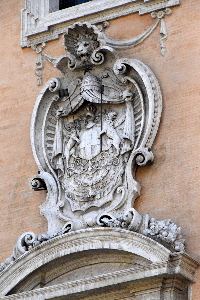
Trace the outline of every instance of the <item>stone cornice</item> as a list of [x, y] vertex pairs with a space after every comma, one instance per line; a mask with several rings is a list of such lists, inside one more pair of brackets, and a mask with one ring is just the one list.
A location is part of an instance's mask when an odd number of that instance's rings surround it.
[[168, 273], [168, 263], [165, 263], [149, 265], [144, 267], [134, 268], [118, 271], [97, 276], [91, 277], [85, 279], [73, 281], [62, 284], [55, 285], [47, 287], [18, 294], [4, 297], [0, 297], [0, 300], [7, 299], [15, 299], [22, 300], [24, 299], [29, 300], [38, 299], [41, 294], [44, 299], [52, 299], [53, 297], [66, 296], [72, 294], [89, 290], [123, 283], [146, 278], [157, 276]]
[[[26, 292], [22, 292], [22, 293], [4, 297], [0, 297], [0, 300], [6, 299], [27, 300], [40, 299], [51, 299], [54, 297], [59, 297], [86, 291], [118, 284], [132, 282], [136, 280], [140, 280], [149, 279], [154, 277], [176, 275], [179, 277], [181, 276], [183, 280], [194, 280], [193, 276], [185, 277], [185, 268], [180, 267], [178, 270], [173, 263], [174, 258], [170, 263], [167, 262], [140, 267], [132, 268], [128, 269], [105, 274], [91, 277], [84, 279], [73, 281], [62, 284], [55, 285]], [[178, 256], [178, 261], [184, 264], [184, 263], [188, 262], [191, 267], [192, 264], [194, 269], [198, 265], [193, 261], [187, 257], [183, 255]], [[194, 270], [189, 274], [191, 275]]]
[[124, 230], [101, 228], [92, 229], [78, 230], [53, 239], [43, 243], [19, 257], [15, 262], [2, 272], [0, 284], [0, 290], [6, 293], [14, 287], [12, 285], [20, 281], [36, 269], [49, 262], [57, 258], [74, 253], [94, 249], [113, 249], [127, 251], [143, 257], [154, 263], [159, 263], [167, 261], [171, 252], [160, 244], [149, 238], [137, 233]]
[[[149, 260], [152, 264], [142, 267], [138, 267], [92, 277], [58, 286], [58, 290], [66, 290], [66, 293], [75, 287], [77, 292], [77, 286], [81, 291], [84, 287], [87, 289], [95, 288], [95, 284], [105, 286], [106, 284], [110, 285], [122, 282], [144, 278], [161, 274], [178, 274], [188, 280], [195, 281], [195, 270], [198, 264], [190, 258], [183, 254], [172, 256], [170, 251], [160, 244], [149, 238], [137, 233], [124, 230], [101, 228], [90, 229], [80, 230], [66, 234], [48, 241], [27, 252], [21, 256], [12, 264], [2, 272], [0, 279], [0, 288], [2, 297], [8, 293], [15, 285], [40, 267], [52, 261], [73, 253], [80, 252], [87, 250], [104, 249], [109, 249], [127, 251]], [[26, 299], [34, 299], [34, 296], [40, 291], [31, 291], [26, 294]], [[23, 299], [24, 293], [23, 296], [11, 296], [7, 299]], [[53, 289], [51, 288], [44, 288], [44, 291]]]
[[96, 0], [73, 7], [62, 10], [49, 13], [49, 0], [32, 1], [26, 0], [25, 7], [22, 11], [21, 34], [21, 46], [25, 47], [56, 39], [66, 30], [66, 27], [71, 25], [76, 21], [83, 22], [87, 21], [93, 24], [102, 22], [129, 14], [138, 12], [140, 14], [150, 13], [156, 10], [162, 9], [180, 4], [180, 0], [140, 0], [117, 0], [113, 2], [105, 0]]

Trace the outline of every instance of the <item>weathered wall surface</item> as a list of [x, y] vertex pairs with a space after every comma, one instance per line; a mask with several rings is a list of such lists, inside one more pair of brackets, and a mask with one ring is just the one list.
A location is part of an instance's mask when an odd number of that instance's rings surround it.
[[[200, 168], [199, 157], [200, 141], [199, 137], [200, 127], [199, 101], [200, 95], [200, 87], [199, 83], [200, 73], [199, 63], [200, 57], [200, 24], [199, 20], [200, 8], [199, 0], [188, 1], [182, 0], [181, 6], [173, 9], [173, 14], [165, 18], [168, 31], [168, 38], [166, 42], [167, 51], [164, 57], [160, 54], [159, 37], [159, 28], [156, 29], [148, 39], [135, 48], [121, 51], [120, 55], [124, 57], [131, 57], [141, 60], [151, 68], [159, 80], [163, 96], [163, 113], [160, 127], [153, 149], [155, 156], [154, 165], [138, 169], [136, 178], [141, 184], [142, 188], [141, 195], [136, 202], [135, 208], [142, 214], [148, 213], [158, 219], [170, 218], [182, 228], [182, 232], [187, 244], [187, 252], [195, 259], [200, 261], [200, 220], [199, 216], [200, 200]], [[20, 11], [24, 5], [24, 1], [4, 1], [0, 2], [0, 41], [1, 70], [0, 87], [1, 91], [0, 122], [1, 149], [0, 164], [1, 175], [0, 188], [0, 207], [1, 211], [0, 232], [0, 262], [4, 261], [10, 255], [19, 235], [26, 231], [32, 231], [36, 233], [46, 232], [47, 223], [44, 217], [40, 215], [38, 206], [44, 202], [46, 196], [45, 192], [35, 192], [30, 189], [28, 183], [29, 179], [38, 172], [33, 158], [30, 144], [29, 131], [32, 111], [35, 101], [40, 89], [37, 85], [37, 79], [34, 73], [35, 69], [36, 54], [32, 49], [20, 49]], [[112, 21], [106, 31], [109, 37], [117, 40], [131, 38], [141, 33], [149, 27], [155, 21], [149, 16], [139, 16], [135, 14]], [[62, 37], [60, 40], [48, 43], [45, 49], [48, 54], [57, 56], [65, 52], [62, 46]], [[59, 76], [59, 72], [46, 62], [44, 73], [44, 82], [52, 77]], [[200, 273], [193, 288], [193, 300], [199, 299], [200, 281]]]

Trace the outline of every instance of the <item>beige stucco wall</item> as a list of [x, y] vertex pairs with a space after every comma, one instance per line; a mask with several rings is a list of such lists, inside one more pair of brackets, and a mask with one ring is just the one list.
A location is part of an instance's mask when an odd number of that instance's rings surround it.
[[[200, 23], [199, 19], [200, 11], [200, 0], [182, 0], [181, 6], [173, 9], [173, 14], [165, 18], [168, 31], [168, 38], [166, 42], [167, 51], [165, 57], [160, 54], [159, 37], [159, 28], [156, 29], [148, 39], [134, 49], [122, 51], [121, 55], [125, 57], [132, 57], [141, 60], [151, 68], [159, 80], [163, 96], [163, 112], [160, 128], [153, 149], [155, 156], [155, 163], [151, 166], [140, 168], [137, 173], [137, 179], [141, 184], [142, 188], [141, 195], [136, 202], [135, 208], [141, 213], [147, 213], [158, 219], [170, 218], [182, 228], [182, 232], [187, 244], [187, 252], [195, 259], [200, 261], [200, 220], [199, 216], [200, 202], [200, 163], [199, 159], [200, 143], [200, 86], [199, 82], [200, 74], [199, 62], [200, 58]], [[24, 0], [17, 1], [13, 0], [8, 1], [2, 0], [0, 4], [0, 55], [1, 59], [0, 68], [1, 72], [0, 83], [0, 135], [1, 139], [0, 154], [0, 171], [1, 175], [0, 186], [0, 207], [1, 211], [0, 232], [0, 263], [10, 256], [13, 248], [20, 234], [26, 231], [32, 231], [36, 233], [46, 232], [47, 226], [46, 219], [40, 215], [38, 206], [44, 202], [46, 196], [45, 192], [35, 192], [30, 189], [28, 183], [29, 179], [38, 172], [32, 155], [29, 134], [31, 115], [34, 104], [41, 87], [37, 87], [37, 79], [34, 73], [37, 55], [32, 49], [20, 49], [20, 11], [24, 5]], [[106, 33], [110, 38], [117, 39], [131, 38], [143, 32], [154, 22], [149, 15], [141, 16], [136, 14], [111, 21]], [[65, 52], [62, 46], [62, 37], [59, 41], [49, 42], [45, 49], [47, 53], [57, 56]], [[60, 72], [46, 62], [44, 73], [44, 82], [51, 77], [59, 76]], [[198, 300], [200, 292], [200, 271], [196, 283], [193, 287], [193, 300]]]

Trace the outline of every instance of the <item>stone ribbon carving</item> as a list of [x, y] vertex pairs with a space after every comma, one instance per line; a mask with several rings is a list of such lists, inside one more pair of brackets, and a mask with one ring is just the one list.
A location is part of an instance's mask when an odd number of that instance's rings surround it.
[[[119, 58], [115, 50], [105, 43], [104, 35], [96, 26], [86, 23], [76, 23], [69, 28], [64, 36], [64, 43], [67, 53], [60, 57], [48, 57], [49, 61], [63, 73], [63, 77], [51, 79], [43, 88], [37, 99], [32, 117], [31, 136], [33, 153], [40, 172], [38, 179], [43, 180], [48, 191], [46, 202], [41, 205], [41, 213], [47, 217], [49, 226], [48, 234], [56, 234], [66, 228], [71, 230], [99, 226], [99, 219], [102, 214], [122, 213], [132, 208], [135, 200], [140, 195], [140, 187], [135, 178], [135, 172], [136, 168], [153, 162], [153, 154], [150, 150], [158, 128], [162, 108], [160, 87], [152, 71], [141, 62], [135, 59]], [[33, 188], [38, 177], [35, 176], [32, 184]]]

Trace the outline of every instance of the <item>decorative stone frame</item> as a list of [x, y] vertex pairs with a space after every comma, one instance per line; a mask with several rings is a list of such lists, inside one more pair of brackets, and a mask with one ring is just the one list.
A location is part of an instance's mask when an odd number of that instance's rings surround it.
[[[162, 296], [162, 300], [187, 300], [187, 289], [188, 285], [195, 281], [196, 271], [198, 264], [186, 254], [182, 253], [175, 254], [160, 244], [147, 237], [137, 233], [119, 229], [96, 228], [94, 229], [80, 230], [57, 237], [38, 246], [22, 255], [2, 273], [0, 285], [0, 299], [16, 300], [51, 299], [73, 299], [76, 294], [87, 299], [97, 299], [103, 298], [107, 300], [113, 299], [130, 299], [130, 295], [137, 300], [149, 299], [160, 300]], [[97, 274], [86, 273], [84, 269], [91, 270], [96, 265]], [[109, 251], [116, 257], [116, 261], [109, 261]], [[102, 259], [98, 258], [99, 251], [103, 251]], [[114, 267], [115, 263], [119, 263], [118, 269]], [[78, 267], [79, 273], [78, 278], [76, 271]], [[115, 297], [111, 296], [113, 292], [116, 293]], [[60, 282], [59, 278], [60, 276], [64, 276]], [[108, 262], [111, 263], [107, 269]], [[70, 276], [66, 277], [69, 272]], [[120, 263], [123, 259], [123, 264]], [[119, 259], [123, 256], [122, 260]]]
[[113, 2], [105, 0], [95, 0], [62, 10], [55, 11], [57, 2], [53, 1], [50, 7], [50, 0], [25, 0], [25, 7], [22, 11], [21, 32], [21, 47], [29, 47], [29, 46], [56, 39], [66, 30], [66, 27], [71, 25], [77, 21], [81, 22], [86, 21], [93, 24], [103, 22], [115, 18], [137, 12], [140, 14], [144, 14], [152, 12], [156, 10], [162, 9], [180, 4], [180, 0], [116, 0]]

